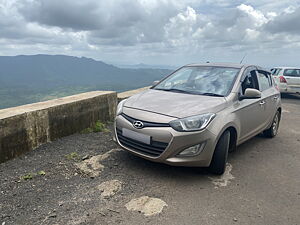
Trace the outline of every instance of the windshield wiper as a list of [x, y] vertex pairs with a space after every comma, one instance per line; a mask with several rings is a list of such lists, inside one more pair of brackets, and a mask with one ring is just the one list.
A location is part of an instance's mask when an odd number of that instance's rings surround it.
[[154, 90], [159, 90], [166, 91], [175, 92], [184, 93], [193, 94], [195, 93], [191, 92], [179, 89], [172, 88], [170, 89], [163, 89], [157, 88]]
[[189, 94], [204, 95], [209, 96], [224, 97], [224, 95], [222, 95], [214, 93], [208, 93], [210, 92], [205, 93], [201, 93], [189, 91], [184, 90], [180, 89], [173, 88], [167, 89], [159, 88], [155, 88], [155, 90], [169, 91], [172, 92], [185, 93]]
[[216, 94], [217, 93], [212, 93], [206, 92], [208, 93], [200, 93], [200, 95], [213, 96], [220, 97], [224, 97], [224, 95]]

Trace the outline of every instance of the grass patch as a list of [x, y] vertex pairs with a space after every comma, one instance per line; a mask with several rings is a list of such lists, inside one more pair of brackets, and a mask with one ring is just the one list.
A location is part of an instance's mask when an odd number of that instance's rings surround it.
[[40, 176], [45, 176], [46, 174], [46, 172], [44, 171], [40, 171], [36, 173], [29, 173], [24, 175], [19, 178], [22, 180], [30, 180], [39, 175]]
[[80, 157], [78, 153], [76, 152], [72, 152], [64, 156], [69, 160], [75, 160], [75, 161], [79, 160]]
[[33, 179], [34, 175], [33, 173], [29, 173], [20, 177], [22, 178], [20, 179], [25, 180], [29, 180]]
[[84, 134], [96, 132], [109, 132], [109, 129], [105, 126], [107, 125], [99, 121], [97, 121], [93, 126], [85, 129], [80, 132], [83, 134]]
[[41, 176], [42, 176], [46, 175], [45, 171], [39, 171], [37, 174]]

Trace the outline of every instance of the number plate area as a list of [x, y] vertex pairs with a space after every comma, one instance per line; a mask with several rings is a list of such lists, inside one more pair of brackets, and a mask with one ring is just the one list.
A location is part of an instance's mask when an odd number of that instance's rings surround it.
[[122, 130], [122, 134], [123, 136], [140, 142], [150, 145], [151, 143], [151, 136], [145, 135], [128, 129], [124, 128]]

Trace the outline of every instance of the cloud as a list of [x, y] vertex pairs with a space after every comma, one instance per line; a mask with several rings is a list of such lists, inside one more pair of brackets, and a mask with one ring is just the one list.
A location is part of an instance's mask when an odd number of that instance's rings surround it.
[[266, 25], [266, 30], [272, 33], [285, 33], [289, 34], [300, 35], [300, 7], [295, 9], [289, 7], [284, 10], [284, 12], [275, 17]]
[[45, 0], [37, 1], [39, 0], [24, 0], [18, 7], [19, 11], [24, 17], [27, 21], [34, 22], [50, 26], [54, 26], [64, 28], [70, 28], [76, 30], [87, 30], [100, 28], [103, 24], [103, 18], [101, 18], [101, 6], [95, 1], [88, 0], [82, 1], [62, 0], [53, 0], [49, 1]]
[[217, 59], [221, 58], [234, 59], [245, 52], [251, 52], [255, 55], [254, 60], [258, 59], [257, 55], [262, 53], [271, 54], [288, 52], [292, 49], [299, 48], [300, 38], [300, 6], [298, 0], [288, 0], [283, 3], [270, 0], [259, 0], [254, 2], [246, 0], [229, 1], [221, 0], [214, 1], [210, 0], [112, 0], [108, 1], [90, 0], [0, 0], [0, 54], [50, 53], [57, 54], [83, 55], [112, 61], [116, 58], [124, 57], [129, 61], [144, 60], [149, 63], [162, 60], [169, 61], [187, 60], [198, 61], [197, 59], [210, 57]]

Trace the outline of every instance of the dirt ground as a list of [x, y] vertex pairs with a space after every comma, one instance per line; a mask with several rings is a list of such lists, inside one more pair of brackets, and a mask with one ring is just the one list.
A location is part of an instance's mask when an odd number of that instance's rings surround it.
[[0, 165], [0, 225], [43, 224], [129, 224], [229, 224], [269, 224], [300, 225], [300, 97], [286, 96], [283, 100], [283, 115], [278, 136], [273, 139], [267, 139], [260, 136], [254, 138], [239, 147], [236, 152], [230, 154], [226, 172], [223, 176], [219, 177], [207, 173], [205, 169], [185, 168], [175, 167], [153, 163], [139, 158], [121, 150], [112, 140], [111, 132], [103, 133], [75, 134], [44, 145], [33, 151]]

